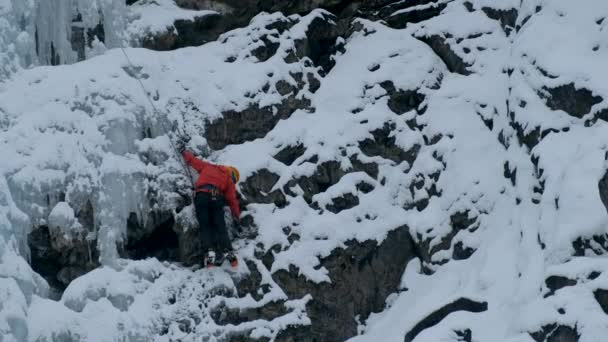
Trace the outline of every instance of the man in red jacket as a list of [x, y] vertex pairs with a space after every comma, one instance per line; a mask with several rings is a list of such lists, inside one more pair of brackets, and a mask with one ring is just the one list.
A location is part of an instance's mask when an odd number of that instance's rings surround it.
[[240, 210], [236, 194], [235, 184], [239, 181], [239, 173], [237, 169], [227, 166], [216, 165], [197, 158], [190, 152], [185, 149], [185, 143], [179, 142], [178, 148], [187, 164], [196, 170], [200, 174], [195, 184], [195, 193], [194, 202], [196, 214], [200, 229], [202, 248], [205, 253], [204, 263], [208, 267], [221, 264], [224, 259], [228, 259], [232, 266], [236, 267], [238, 262], [229, 238], [224, 217], [224, 205], [228, 205], [235, 220], [239, 224]]

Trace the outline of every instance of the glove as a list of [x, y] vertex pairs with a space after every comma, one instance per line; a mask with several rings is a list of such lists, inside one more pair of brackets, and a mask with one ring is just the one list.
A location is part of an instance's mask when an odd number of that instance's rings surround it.
[[175, 145], [176, 148], [179, 153], [183, 153], [186, 149], [186, 146], [190, 139], [189, 137], [182, 136], [178, 136], [176, 140]]

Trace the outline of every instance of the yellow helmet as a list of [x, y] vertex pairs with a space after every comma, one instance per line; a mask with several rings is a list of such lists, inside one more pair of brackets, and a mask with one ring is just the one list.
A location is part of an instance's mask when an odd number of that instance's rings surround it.
[[225, 167], [229, 173], [232, 179], [235, 184], [240, 180], [240, 174], [238, 170], [234, 167], [230, 166], [225, 166]]

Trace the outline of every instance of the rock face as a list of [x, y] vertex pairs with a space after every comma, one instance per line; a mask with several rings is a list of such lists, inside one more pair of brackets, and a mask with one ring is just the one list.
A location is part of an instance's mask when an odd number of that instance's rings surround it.
[[51, 234], [48, 227], [43, 226], [34, 230], [29, 236], [29, 245], [31, 252], [31, 263], [34, 270], [47, 279], [52, 287], [59, 291], [65, 289], [70, 282], [78, 277], [99, 266], [96, 241], [89, 241], [83, 238], [58, 243], [63, 238], [55, 234]]
[[284, 331], [277, 340], [284, 341], [343, 341], [357, 334], [357, 321], [353, 318], [357, 316], [365, 320], [371, 313], [381, 311], [389, 294], [398, 292], [400, 283], [400, 275], [404, 270], [406, 265], [415, 255], [414, 246], [407, 227], [400, 227], [389, 233], [386, 240], [380, 246], [371, 241], [360, 243], [352, 241], [346, 243], [347, 248], [335, 250], [329, 257], [322, 259], [321, 265], [327, 269], [331, 282], [316, 284], [299, 275], [297, 269], [276, 272], [273, 277], [277, 283], [287, 294], [290, 298], [300, 298], [311, 294], [312, 300], [307, 303], [307, 311], [313, 324], [300, 331]]

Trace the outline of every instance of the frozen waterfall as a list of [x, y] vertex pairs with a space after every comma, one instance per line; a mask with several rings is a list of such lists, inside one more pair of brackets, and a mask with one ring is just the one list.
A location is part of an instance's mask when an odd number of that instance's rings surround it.
[[98, 54], [107, 48], [121, 46], [123, 42], [122, 33], [126, 24], [126, 5], [124, 1], [115, 0], [0, 0], [0, 79], [5, 78], [19, 68], [42, 65], [70, 64]]

